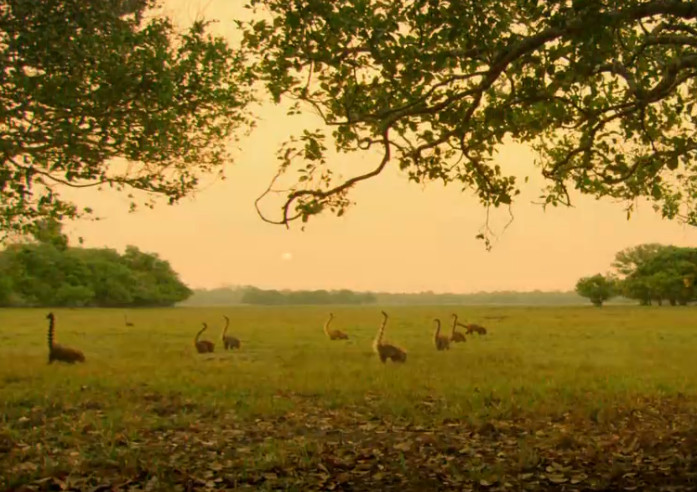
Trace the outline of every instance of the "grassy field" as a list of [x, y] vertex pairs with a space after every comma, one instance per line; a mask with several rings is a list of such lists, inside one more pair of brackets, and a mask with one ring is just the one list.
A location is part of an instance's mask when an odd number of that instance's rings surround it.
[[[381, 320], [378, 307], [336, 307], [333, 327], [348, 332], [351, 340], [330, 342], [321, 331], [328, 307], [146, 309], [127, 312], [135, 327], [125, 327], [122, 310], [55, 310], [58, 342], [85, 352], [85, 365], [47, 364], [45, 310], [0, 310], [0, 490], [181, 490], [249, 488], [264, 490], [463, 490], [597, 490], [672, 486], [672, 490], [697, 488], [697, 428], [694, 417], [697, 406], [697, 309], [691, 307], [519, 308], [388, 307], [387, 340], [408, 349], [406, 365], [381, 364], [370, 347]], [[432, 341], [434, 316], [449, 324], [451, 312], [488, 327], [488, 335], [472, 337], [447, 352], [435, 352]], [[220, 340], [223, 314], [231, 317], [231, 333], [242, 340], [242, 350], [224, 353]], [[215, 354], [196, 354], [192, 339], [203, 320], [211, 327], [202, 337], [216, 342]]]

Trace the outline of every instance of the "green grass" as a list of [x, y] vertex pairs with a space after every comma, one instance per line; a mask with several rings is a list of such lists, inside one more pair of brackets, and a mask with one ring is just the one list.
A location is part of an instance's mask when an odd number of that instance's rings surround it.
[[[601, 399], [634, 394], [690, 393], [697, 385], [697, 372], [692, 370], [697, 346], [696, 311], [691, 308], [486, 308], [459, 310], [461, 315], [489, 326], [488, 336], [471, 336], [466, 344], [454, 345], [450, 352], [438, 353], [432, 348], [432, 317], [449, 318], [452, 307], [415, 308], [403, 307], [389, 309], [391, 316], [385, 338], [408, 349], [408, 362], [404, 367], [379, 363], [371, 351], [371, 340], [381, 319], [377, 308], [332, 308], [337, 316], [334, 326], [351, 333], [349, 342], [329, 342], [320, 331], [328, 308], [325, 307], [140, 310], [131, 312], [135, 328], [124, 327], [121, 310], [57, 310], [57, 341], [83, 350], [88, 360], [84, 365], [47, 364], [45, 310], [9, 310], [0, 312], [2, 338], [0, 377], [3, 400], [60, 401], [64, 399], [97, 400], [106, 404], [117, 397], [122, 406], [137, 403], [140, 392], [176, 393], [210, 407], [237, 405], [246, 417], [279, 410], [270, 404], [274, 396], [284, 392], [315, 398], [320, 405], [355, 403], [370, 393], [385, 404], [384, 410], [416, 411], [415, 398], [445, 399], [455, 413], [458, 406], [475, 415], [486, 410], [485, 396], [495, 394], [507, 404], [518, 404], [526, 408], [541, 404], [563, 406], [579, 399], [585, 403], [589, 392]], [[231, 317], [231, 332], [243, 341], [240, 352], [223, 352], [219, 337], [223, 313]], [[211, 327], [203, 336], [216, 342], [217, 351], [209, 356], [196, 354], [191, 341], [203, 320]], [[489, 320], [486, 316], [507, 316], [500, 320]]]
[[[406, 365], [381, 364], [371, 350], [371, 341], [381, 320], [378, 307], [333, 307], [335, 328], [348, 332], [351, 340], [330, 342], [321, 332], [329, 307], [256, 308], [252, 307], [146, 309], [128, 311], [136, 327], [124, 327], [122, 310], [87, 309], [75, 310], [55, 309], [58, 342], [85, 352], [86, 364], [47, 364], [45, 310], [0, 310], [0, 466], [7, 465], [6, 486], [26, 483], [44, 476], [71, 476], [75, 469], [110, 468], [118, 475], [157, 477], [157, 469], [171, 470], [166, 463], [177, 451], [164, 451], [168, 443], [198, 430], [212, 439], [216, 427], [250, 442], [249, 455], [226, 458], [235, 465], [237, 476], [285, 466], [309, 466], [322, 460], [323, 441], [303, 440], [298, 428], [308, 418], [328, 436], [343, 420], [366, 421], [377, 417], [406, 425], [435, 426], [455, 420], [479, 426], [491, 419], [550, 418], [569, 415], [594, 422], [611, 421], [619, 410], [637, 407], [644, 400], [682, 398], [694, 402], [697, 385], [695, 362], [697, 309], [691, 307], [517, 308], [390, 307], [386, 339], [408, 350]], [[490, 333], [455, 345], [449, 352], [436, 352], [432, 344], [432, 318], [438, 316], [448, 325], [453, 310], [463, 319], [486, 325]], [[223, 314], [231, 318], [230, 333], [242, 339], [241, 351], [223, 352], [220, 337]], [[216, 342], [215, 354], [198, 355], [192, 339], [203, 320], [211, 327], [202, 337]], [[204, 440], [193, 454], [208, 453]], [[293, 421], [287, 435], [278, 430]], [[260, 428], [258, 435], [247, 430], [250, 425]], [[524, 447], [523, 452], [535, 457], [535, 451]], [[265, 431], [264, 422], [278, 423]], [[161, 445], [162, 456], [151, 451]]]

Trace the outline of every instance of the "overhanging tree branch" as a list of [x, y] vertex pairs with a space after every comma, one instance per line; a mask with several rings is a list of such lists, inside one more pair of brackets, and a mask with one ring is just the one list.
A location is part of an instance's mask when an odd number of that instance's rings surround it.
[[[109, 0], [102, 2], [9, 2], [0, 9], [0, 61], [4, 64], [0, 86], [0, 230], [22, 233], [43, 217], [59, 219], [83, 215], [72, 203], [60, 200], [61, 187], [84, 188], [104, 184], [145, 192], [146, 197], [163, 196], [173, 202], [195, 189], [199, 175], [217, 171], [230, 159], [229, 148], [237, 130], [245, 131], [253, 125], [245, 107], [252, 100], [249, 84], [252, 78], [243, 65], [243, 58], [221, 39], [207, 34], [206, 23], [201, 20], [179, 33], [168, 19], [148, 11], [157, 6], [156, 0]], [[113, 163], [117, 159], [138, 164], [124, 172]]]
[[[283, 168], [279, 170], [272, 180], [270, 186], [255, 201], [255, 205], [258, 215], [266, 222], [279, 225], [284, 225], [288, 227], [290, 222], [299, 218], [306, 217], [317, 212], [312, 209], [312, 205], [318, 201], [331, 196], [338, 196], [345, 192], [359, 182], [376, 176], [380, 174], [390, 160], [390, 150], [389, 129], [385, 129], [383, 133], [382, 142], [384, 150], [383, 157], [379, 165], [370, 172], [348, 179], [341, 184], [327, 190], [308, 189], [291, 191], [281, 208], [283, 217], [279, 220], [270, 219], [264, 215], [259, 206], [261, 200], [270, 193], [279, 191], [272, 189], [273, 184], [280, 177]], [[291, 213], [291, 207], [294, 202], [300, 202], [300, 205], [296, 207], [295, 213]]]
[[[660, 0], [628, 0], [621, 2], [527, 2], [488, 0], [472, 3], [393, 2], [389, 4], [343, 0], [320, 6], [310, 1], [252, 0], [252, 6], [263, 5], [273, 20], [257, 20], [247, 25], [245, 36], [251, 54], [261, 61], [253, 68], [275, 96], [287, 96], [310, 104], [330, 128], [337, 152], [362, 150], [362, 142], [375, 142], [386, 127], [397, 137], [390, 158], [415, 181], [430, 180], [458, 181], [476, 190], [484, 206], [509, 204], [518, 192], [514, 178], [493, 161], [497, 148], [507, 139], [534, 145], [542, 173], [550, 182], [544, 202], [569, 204], [568, 185], [591, 195], [633, 199], [643, 196], [658, 202], [679, 196], [685, 208], [695, 202], [687, 176], [696, 172], [690, 139], [697, 129], [695, 78], [697, 54], [697, 1]], [[332, 173], [322, 152], [312, 156], [303, 186], [289, 186], [281, 219], [272, 222], [288, 226], [290, 221], [330, 209], [343, 213], [352, 180], [326, 187], [325, 177]], [[660, 179], [674, 171], [676, 159], [684, 169], [675, 179]], [[683, 214], [671, 204], [663, 211], [668, 218]], [[308, 61], [313, 63], [311, 84], [306, 74]], [[293, 213], [292, 204], [313, 204]], [[315, 189], [309, 183], [323, 183]]]

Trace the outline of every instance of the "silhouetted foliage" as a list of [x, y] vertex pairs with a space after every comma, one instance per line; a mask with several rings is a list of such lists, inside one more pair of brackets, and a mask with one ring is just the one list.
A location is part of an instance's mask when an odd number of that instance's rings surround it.
[[[91, 213], [91, 208], [78, 209], [75, 204], [58, 196], [62, 187], [104, 186], [119, 189], [142, 190], [145, 203], [152, 207], [156, 196], [164, 196], [171, 204], [195, 189], [201, 174], [219, 172], [229, 159], [229, 145], [237, 130], [249, 128], [250, 121], [244, 109], [251, 98], [240, 55], [232, 51], [223, 38], [209, 35], [206, 22], [200, 20], [185, 28], [175, 27], [170, 19], [155, 11], [159, 0], [44, 1], [4, 0], [0, 9], [0, 58], [2, 65], [2, 99], [0, 114], [3, 124], [0, 182], [0, 234], [1, 242], [7, 233], [29, 233], [36, 221], [46, 218], [62, 219]], [[139, 202], [136, 195], [129, 195], [132, 208]]]
[[[623, 201], [631, 212], [638, 197], [653, 201], [664, 216], [697, 224], [697, 188], [693, 185], [697, 167], [697, 93], [694, 89], [694, 72], [697, 65], [696, 2], [674, 0], [564, 1], [481, 0], [477, 1], [349, 0], [323, 1], [247, 0], [255, 17], [244, 26], [246, 49], [254, 56], [256, 73], [266, 84], [271, 100], [292, 102], [291, 113], [310, 111], [321, 118], [320, 124], [306, 124], [279, 151], [280, 174], [297, 171], [283, 186], [271, 186], [266, 194], [279, 190], [280, 206], [265, 214], [271, 222], [284, 224], [329, 210], [341, 215], [351, 203], [349, 193], [357, 183], [374, 177], [387, 168], [398, 167], [414, 182], [442, 181], [474, 191], [484, 206], [509, 206], [519, 193], [517, 162], [510, 167], [496, 159], [497, 151], [508, 142], [526, 143], [533, 147], [546, 185], [541, 191], [541, 201], [547, 205], [570, 204], [569, 190]], [[349, 177], [339, 176], [329, 152], [360, 153], [378, 157], [372, 170]]]

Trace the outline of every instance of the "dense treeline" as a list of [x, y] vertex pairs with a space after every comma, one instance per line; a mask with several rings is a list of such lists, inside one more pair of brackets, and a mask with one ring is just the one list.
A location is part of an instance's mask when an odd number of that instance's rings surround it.
[[[386, 293], [374, 292], [356, 293], [348, 290], [336, 291], [316, 291], [264, 290], [247, 286], [236, 286], [207, 289], [194, 290], [192, 296], [181, 304], [188, 306], [203, 306], [251, 304], [344, 304], [371, 303], [382, 305], [546, 305], [579, 305], [588, 302], [575, 292], [545, 292], [541, 291], [523, 292], [508, 291], [492, 292], [483, 292], [468, 294], [456, 294], [425, 292], [419, 293]], [[627, 299], [617, 298], [616, 303], [627, 302]]]
[[69, 247], [66, 238], [58, 230], [50, 227], [35, 231], [35, 242], [10, 245], [0, 253], [0, 305], [9, 307], [32, 306], [65, 306], [70, 307], [91, 306], [108, 307], [131, 306], [169, 306], [185, 299], [191, 294], [191, 290], [181, 282], [167, 261], [161, 260], [157, 255], [145, 253], [133, 246], [128, 246], [123, 255], [112, 249], [94, 249]]
[[355, 305], [376, 303], [375, 295], [368, 293], [357, 293], [346, 289], [329, 291], [325, 290], [302, 291], [282, 290], [265, 290], [250, 286], [241, 286], [239, 287], [224, 287], [212, 289], [200, 289], [194, 290], [190, 298], [179, 304], [183, 306], [217, 306], [246, 304], [255, 305], [319, 305], [340, 304]]
[[356, 293], [349, 290], [342, 290], [334, 291], [320, 290], [308, 291], [304, 290], [298, 291], [289, 291], [267, 290], [249, 287], [244, 292], [241, 298], [241, 303], [245, 304], [266, 305], [317, 305], [340, 304], [366, 304], [375, 303], [375, 296], [370, 293]]
[[579, 294], [590, 299], [597, 307], [617, 294], [637, 301], [642, 305], [658, 304], [684, 305], [697, 300], [697, 289], [694, 284], [697, 273], [697, 248], [680, 247], [657, 244], [644, 244], [624, 249], [617, 253], [613, 265], [614, 271], [606, 275], [597, 274], [593, 276], [579, 279], [576, 289]]
[[242, 296], [248, 287], [230, 286], [226, 286], [212, 289], [194, 289], [191, 296], [185, 300], [178, 304], [184, 306], [219, 306], [238, 305], [242, 304]]
[[418, 293], [380, 293], [376, 294], [379, 304], [406, 305], [577, 305], [583, 303], [583, 299], [573, 292], [551, 291], [553, 292], [535, 291], [522, 292], [514, 291], [497, 291], [493, 292], [481, 292], [466, 294], [422, 292]]

